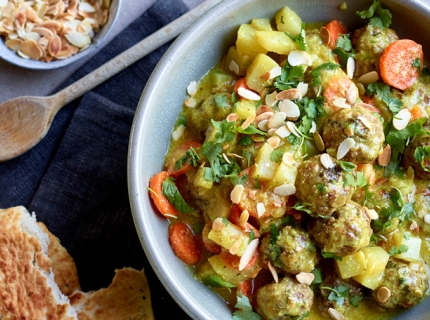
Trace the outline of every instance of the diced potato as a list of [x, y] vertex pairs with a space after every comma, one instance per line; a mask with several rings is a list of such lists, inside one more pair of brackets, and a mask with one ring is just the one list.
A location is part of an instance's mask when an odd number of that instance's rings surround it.
[[353, 279], [360, 283], [364, 286], [373, 290], [377, 288], [382, 278], [383, 273], [388, 262], [389, 254], [382, 248], [378, 246], [373, 247], [367, 247], [360, 250], [365, 254], [366, 264], [366, 269], [364, 273], [360, 275], [354, 276]]
[[213, 185], [213, 180], [205, 180], [204, 176], [206, 168], [207, 169], [209, 168], [203, 167], [199, 167], [194, 178], [194, 185], [197, 187], [201, 187], [205, 189], [211, 189]]
[[267, 51], [273, 52], [284, 55], [288, 55], [291, 51], [297, 49], [296, 45], [292, 39], [282, 32], [276, 31], [255, 31], [255, 38], [259, 45], [261, 45]]
[[215, 270], [212, 268], [211, 264], [207, 261], [200, 265], [196, 271], [195, 275], [198, 280], [203, 281], [205, 278], [216, 274]]
[[249, 236], [240, 228], [230, 222], [226, 220], [226, 224], [221, 230], [217, 230], [211, 229], [208, 235], [208, 238], [221, 246], [229, 251], [235, 243], [239, 243], [238, 249], [235, 254], [240, 257], [242, 256], [249, 243]]
[[248, 68], [252, 61], [251, 57], [245, 54], [239, 54], [236, 46], [231, 46], [226, 57], [226, 67], [233, 72], [235, 72], [234, 67], [231, 70], [230, 65], [231, 64], [233, 60], [235, 64], [237, 64], [239, 71], [236, 75], [244, 76], [246, 73], [247, 68]]
[[214, 255], [208, 259], [209, 263], [218, 275], [225, 281], [227, 281], [235, 285], [239, 285], [242, 282], [248, 279], [256, 277], [261, 268], [260, 264], [256, 264], [250, 268], [242, 271], [238, 271], [238, 270], [231, 267], [226, 264], [219, 255]]
[[259, 44], [255, 38], [255, 34], [256, 30], [249, 24], [242, 24], [239, 29], [237, 38], [236, 43], [238, 53], [243, 55], [247, 55], [253, 58], [259, 53], [265, 53], [268, 51]]
[[269, 19], [265, 18], [256, 18], [251, 21], [251, 25], [255, 30], [262, 31], [271, 31], [273, 30]]
[[277, 166], [274, 173], [271, 183], [271, 185], [276, 186], [289, 183], [294, 184], [296, 179], [297, 173], [298, 162], [290, 166], [281, 161]]
[[273, 79], [269, 80], [264, 80], [263, 76], [275, 67], [279, 66], [273, 59], [268, 56], [264, 54], [258, 54], [253, 60], [251, 64], [247, 70], [246, 77], [246, 84], [249, 88], [254, 90], [260, 93], [269, 85], [273, 84]]
[[341, 275], [342, 279], [350, 278], [354, 276], [360, 275], [364, 273], [366, 269], [366, 261], [364, 253], [361, 251], [357, 251], [359, 252], [342, 257], [342, 261], [336, 260], [336, 264], [340, 275]]
[[420, 251], [422, 242], [421, 238], [413, 236], [408, 232], [405, 232], [409, 238], [410, 239], [406, 239], [402, 231], [399, 230], [393, 234], [392, 239], [392, 245], [396, 247], [401, 247], [399, 246], [404, 245], [408, 247], [407, 251], [403, 253], [395, 255], [394, 257], [397, 258], [408, 261], [418, 260], [420, 257]]
[[301, 30], [302, 21], [300, 17], [292, 10], [288, 7], [283, 7], [281, 10], [276, 13], [275, 17], [277, 28], [279, 31], [286, 32], [290, 33], [293, 37], [299, 34]]
[[237, 77], [232, 76], [232, 75], [221, 70], [215, 70], [215, 71], [211, 73], [211, 79], [213, 88], [214, 87], [221, 87], [232, 86]]
[[259, 150], [255, 159], [255, 169], [252, 174], [254, 179], [257, 179], [262, 182], [265, 181], [269, 181], [273, 178], [277, 164], [270, 160], [270, 155], [274, 150], [268, 143], [264, 143], [262, 147]]
[[245, 119], [250, 116], [256, 115], [256, 106], [255, 101], [253, 101], [242, 99], [236, 103], [236, 107], [235, 112], [238, 115], [239, 119]]

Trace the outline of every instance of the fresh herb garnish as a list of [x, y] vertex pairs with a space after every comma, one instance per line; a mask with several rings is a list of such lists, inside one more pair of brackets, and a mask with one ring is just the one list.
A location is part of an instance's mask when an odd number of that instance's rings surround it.
[[298, 35], [294, 36], [287, 32], [285, 32], [286, 35], [292, 39], [301, 50], [306, 51], [307, 49], [306, 36], [304, 23], [302, 23], [301, 30]]
[[298, 201], [294, 204], [294, 206], [290, 208], [294, 209], [298, 211], [302, 211], [307, 213], [310, 214], [312, 213], [312, 211], [308, 209], [305, 205], [306, 204], [303, 204]]
[[412, 62], [412, 66], [417, 68], [418, 75], [421, 71], [421, 61], [419, 57], [415, 58]]
[[317, 183], [316, 185], [316, 189], [321, 193], [325, 193], [326, 192], [326, 188], [325, 184], [321, 183]]
[[241, 129], [243, 128], [239, 127], [236, 128], [237, 132], [248, 135], [258, 134], [263, 135], [267, 135], [267, 133], [262, 131], [258, 129], [254, 126], [253, 125], [249, 125], [246, 129]]
[[311, 87], [317, 87], [321, 85], [321, 76], [320, 74], [322, 70], [334, 70], [339, 67], [340, 67], [340, 65], [332, 62], [328, 62], [319, 66], [311, 71], [310, 74], [313, 78], [313, 80], [310, 84]]
[[406, 245], [402, 244], [398, 247], [394, 246], [392, 247], [391, 248], [389, 252], [390, 256], [392, 256], [400, 254], [407, 252], [409, 248]]
[[331, 258], [335, 260], [342, 261], [342, 257], [337, 255], [337, 254], [329, 252], [321, 252], [321, 253], [324, 259], [325, 257], [326, 259]]
[[339, 285], [335, 287], [334, 288], [326, 287], [320, 287], [321, 289], [325, 289], [331, 291], [328, 300], [337, 302], [335, 303], [340, 306], [344, 304], [346, 296], [347, 298], [350, 292], [350, 288], [347, 286], [343, 285]]
[[253, 142], [250, 136], [246, 135], [242, 137], [241, 137], [238, 142], [238, 145], [247, 146], [251, 145]]
[[353, 163], [345, 161], [337, 161], [337, 162], [343, 171], [347, 172], [351, 172], [357, 168], [357, 166]]
[[368, 10], [360, 11], [355, 12], [363, 19], [370, 19], [369, 24], [375, 26], [379, 28], [389, 27], [391, 23], [392, 17], [391, 12], [387, 9], [383, 9], [380, 2], [376, 0], [375, 0]]
[[175, 162], [174, 170], [180, 170], [178, 169], [182, 168], [183, 164], [187, 162], [191, 164], [192, 166], [197, 167], [200, 161], [200, 157], [196, 150], [192, 147], [190, 147], [185, 153], [182, 157]]
[[219, 108], [225, 108], [230, 107], [227, 101], [227, 95], [216, 95], [214, 99], [215, 103], [215, 105]]
[[366, 186], [368, 183], [366, 178], [363, 172], [356, 172], [356, 178], [354, 178], [354, 175], [350, 172], [346, 172], [344, 175], [344, 184], [347, 185], [354, 187], [362, 188]]
[[317, 268], [315, 270], [314, 268], [311, 272], [314, 276], [314, 280], [312, 281], [312, 285], [314, 285], [322, 283], [322, 273], [321, 269]]
[[291, 66], [287, 60], [283, 68], [282, 67], [281, 75], [275, 78], [273, 86], [269, 91], [273, 91], [275, 88], [281, 91], [297, 87], [298, 83], [304, 80], [304, 73], [305, 69], [301, 66]]
[[205, 278], [204, 277], [203, 283], [208, 286], [220, 288], [225, 287], [223, 288], [227, 288], [231, 293], [231, 289], [229, 288], [234, 288], [237, 286], [233, 284], [222, 279], [217, 275], [212, 275]]
[[370, 95], [375, 94], [377, 98], [378, 98], [384, 102], [388, 107], [393, 114], [397, 114], [401, 109], [403, 105], [402, 101], [398, 100], [400, 99], [395, 98], [391, 91], [390, 86], [384, 83], [380, 82], [374, 82], [376, 83], [369, 84], [367, 87], [367, 94]]
[[273, 162], [278, 163], [280, 162], [285, 151], [285, 150], [281, 148], [282, 149], [277, 149], [271, 152], [270, 156], [270, 160]]
[[340, 64], [344, 67], [346, 67], [348, 58], [351, 57], [353, 58], [355, 56], [354, 52], [352, 52], [353, 49], [351, 41], [348, 34], [343, 34], [338, 37], [336, 44], [336, 48], [332, 52], [337, 55], [340, 61]]
[[189, 207], [183, 198], [174, 182], [172, 178], [167, 178], [169, 179], [164, 180], [162, 184], [162, 192], [163, 194], [167, 199], [171, 205], [173, 205], [175, 209], [182, 213], [189, 213], [193, 212], [193, 209]]
[[414, 153], [414, 157], [415, 161], [419, 162], [423, 170], [427, 172], [430, 172], [430, 171], [427, 167], [428, 164], [430, 159], [430, 146], [421, 146], [417, 147]]
[[361, 302], [362, 298], [360, 295], [351, 295], [353, 296], [349, 296], [348, 299], [352, 306], [353, 305], [354, 307], [358, 307], [360, 302]]
[[307, 312], [299, 316], [296, 320], [304, 320], [302, 319], [306, 318], [310, 316], [310, 311], [307, 311]]
[[249, 300], [247, 296], [243, 294], [240, 290], [237, 294], [237, 302], [235, 306], [236, 310], [233, 314], [233, 320], [261, 320], [261, 316], [253, 311], [252, 307]]

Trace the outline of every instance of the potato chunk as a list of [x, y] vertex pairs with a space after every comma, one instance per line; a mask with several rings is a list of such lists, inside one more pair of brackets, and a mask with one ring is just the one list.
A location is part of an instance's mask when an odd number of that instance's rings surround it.
[[255, 29], [259, 31], [269, 31], [273, 30], [269, 19], [265, 18], [256, 18], [251, 21], [251, 26]]
[[349, 278], [355, 276], [363, 274], [366, 270], [366, 261], [364, 253], [361, 251], [356, 252], [356, 253], [345, 256], [343, 256], [341, 261], [337, 260], [336, 263], [339, 273], [343, 279]]
[[268, 181], [272, 179], [276, 168], [277, 164], [271, 161], [270, 156], [274, 150], [268, 143], [264, 143], [260, 149], [255, 159], [255, 165], [256, 169], [253, 174], [255, 179], [257, 179], [257, 176], [259, 181]]
[[[249, 243], [249, 236], [241, 229], [235, 225], [228, 221], [226, 221], [226, 224], [219, 230], [212, 229], [208, 234], [208, 238], [228, 250], [230, 250], [233, 246], [237, 246], [237, 250], [235, 250], [235, 254], [240, 257], [242, 256]], [[219, 224], [222, 220], [222, 218], [218, 218], [213, 222]]]
[[301, 30], [302, 21], [300, 17], [292, 10], [288, 7], [284, 7], [279, 11], [277, 12], [275, 16], [277, 28], [279, 31], [286, 32], [290, 33], [293, 37], [299, 34]]
[[255, 38], [258, 44], [268, 51], [277, 53], [279, 54], [288, 55], [291, 51], [296, 49], [296, 46], [293, 40], [284, 33], [277, 31], [255, 31]]
[[255, 38], [255, 34], [256, 30], [249, 24], [242, 24], [239, 29], [237, 38], [236, 43], [238, 53], [243, 55], [247, 55], [253, 58], [260, 53], [267, 53], [267, 50], [260, 45]]
[[272, 84], [273, 79], [265, 80], [264, 75], [274, 68], [274, 67], [279, 66], [273, 59], [264, 54], [258, 54], [254, 59], [249, 67], [247, 71], [246, 78], [246, 84], [249, 88], [261, 93], [267, 86]]
[[[228, 69], [238, 75], [243, 76], [246, 74], [246, 71], [252, 60], [252, 59], [249, 55], [243, 54], [239, 54], [236, 46], [232, 46], [229, 50], [226, 57], [226, 65]], [[236, 72], [234, 64], [232, 66], [232, 60], [236, 64], [238, 68], [238, 72]]]
[[382, 248], [378, 246], [373, 247], [367, 247], [360, 250], [365, 254], [366, 264], [366, 269], [364, 273], [360, 275], [354, 276], [353, 279], [360, 283], [364, 286], [373, 290], [378, 287], [382, 278], [383, 273], [388, 262], [389, 254]]

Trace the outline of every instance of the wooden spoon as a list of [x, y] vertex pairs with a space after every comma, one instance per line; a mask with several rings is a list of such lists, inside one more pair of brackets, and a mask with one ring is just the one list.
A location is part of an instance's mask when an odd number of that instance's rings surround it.
[[0, 104], [0, 161], [5, 161], [19, 156], [37, 144], [45, 135], [49, 129], [53, 119], [58, 111], [65, 105], [84, 94], [132, 64], [177, 36], [194, 21], [198, 19], [201, 15], [220, 2], [222, 0], [207, 0], [194, 9], [172, 22], [119, 55], [68, 87], [53, 95], [46, 97], [27, 96], [15, 98]]

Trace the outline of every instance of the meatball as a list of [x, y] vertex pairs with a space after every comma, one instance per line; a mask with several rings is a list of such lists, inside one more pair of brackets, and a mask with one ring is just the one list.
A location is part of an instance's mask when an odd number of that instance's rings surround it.
[[266, 285], [260, 288], [257, 293], [257, 311], [267, 319], [289, 319], [289, 317], [295, 317], [303, 314], [310, 310], [313, 303], [314, 293], [308, 285], [299, 283], [296, 279], [286, 276], [278, 283], [274, 283]]
[[309, 233], [314, 239], [319, 248], [324, 252], [330, 252], [342, 256], [357, 252], [360, 249], [368, 245], [372, 234], [372, 229], [370, 225], [370, 220], [363, 207], [352, 201], [348, 201], [344, 206], [336, 210], [334, 214], [328, 219], [321, 218], [315, 219], [309, 223]]
[[275, 242], [270, 240], [274, 236], [268, 235], [263, 239], [260, 249], [264, 260], [270, 259], [271, 263], [275, 266], [290, 274], [297, 274], [301, 272], [310, 272], [314, 269], [316, 261], [316, 247], [311, 241], [308, 233], [301, 229], [297, 229], [290, 226], [285, 226], [280, 232]]
[[324, 167], [321, 162], [321, 155], [317, 155], [301, 163], [298, 168], [296, 183], [296, 197], [312, 211], [313, 215], [318, 216], [330, 216], [336, 209], [342, 207], [351, 198], [353, 190], [351, 186], [344, 184], [344, 174], [341, 168], [332, 157], [330, 158], [334, 166], [331, 168]]
[[354, 32], [351, 39], [354, 47], [356, 51], [355, 58], [356, 63], [355, 68], [355, 76], [359, 77], [360, 75], [373, 71], [379, 71], [379, 62], [381, 54], [390, 43], [399, 39], [395, 31], [388, 28], [381, 28], [371, 25], [367, 25], [367, 26]]
[[[420, 179], [425, 180], [430, 179], [430, 156], [423, 153], [421, 157], [418, 153], [420, 151], [424, 152], [423, 147], [430, 146], [430, 136], [425, 135], [418, 136], [408, 145], [403, 154], [402, 165], [406, 169], [410, 166], [414, 169], [416, 177]], [[418, 147], [417, 155], [418, 161], [415, 157], [415, 153]]]
[[[399, 307], [408, 308], [418, 303], [426, 293], [429, 287], [428, 276], [422, 261], [415, 261], [407, 263], [391, 257], [387, 265], [379, 288], [372, 291], [372, 295], [379, 305], [387, 309], [392, 309]], [[385, 301], [380, 301], [381, 297], [378, 298], [378, 292], [383, 286], [385, 291], [389, 290], [389, 298]]]
[[369, 163], [375, 159], [381, 151], [385, 138], [382, 123], [378, 116], [373, 113], [369, 110], [360, 106], [355, 106], [350, 109], [344, 109], [331, 115], [326, 120], [323, 127], [323, 138], [326, 148], [326, 152], [333, 157], [337, 157], [337, 152], [340, 145], [346, 138], [351, 138], [355, 141], [355, 145], [350, 148], [350, 149], [342, 159], [343, 160], [361, 164]]

